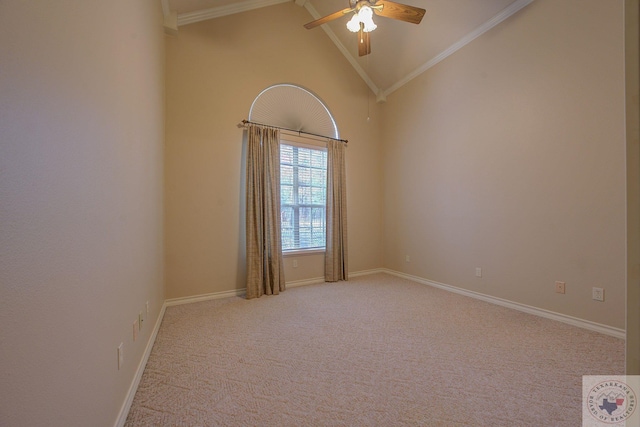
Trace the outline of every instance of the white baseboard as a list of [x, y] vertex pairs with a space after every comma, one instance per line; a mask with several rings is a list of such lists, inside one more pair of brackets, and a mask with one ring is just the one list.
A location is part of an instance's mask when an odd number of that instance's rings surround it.
[[[194, 296], [166, 299], [163, 304], [146, 347], [142, 358], [138, 366], [133, 380], [127, 393], [126, 399], [122, 406], [114, 427], [123, 427], [125, 423], [134, 398], [154, 344], [167, 307], [204, 301], [209, 300], [241, 296], [246, 295], [246, 288], [241, 289], [204, 294]], [[324, 277], [317, 277], [315, 278], [286, 282], [286, 286], [291, 288], [315, 284], [325, 283]], [[370, 274], [384, 272], [384, 269], [375, 269], [351, 273], [349, 277], [355, 277]]]
[[[165, 300], [164, 306], [172, 306], [192, 303], [215, 299], [225, 298], [246, 295], [246, 288], [243, 288], [235, 290], [225, 291], [207, 294], [203, 294], [194, 296], [174, 298]], [[324, 283], [325, 281], [324, 277], [317, 277], [313, 278], [286, 282], [286, 288], [292, 288], [309, 285]], [[349, 277], [354, 277], [378, 273], [385, 272], [387, 271], [384, 269], [374, 269], [370, 270], [365, 270], [352, 273], [349, 273]]]
[[[165, 307], [192, 303], [216, 299], [232, 297], [240, 297], [246, 295], [246, 288], [236, 289], [237, 290], [224, 291], [213, 293], [197, 295], [193, 296], [168, 299], [165, 302]], [[322, 277], [294, 281], [286, 282], [286, 287], [290, 288], [314, 284], [323, 283], [325, 279]]]
[[383, 268], [376, 268], [378, 269], [362, 270], [357, 272], [349, 273], [349, 277], [355, 277], [380, 273], [384, 273], [389, 271]]
[[[349, 277], [356, 277], [380, 273], [384, 273], [448, 291], [530, 314], [557, 321], [622, 339], [627, 339], [625, 330], [550, 311], [503, 299], [441, 283], [389, 269], [380, 268], [349, 273]], [[129, 389], [126, 400], [121, 409], [115, 427], [123, 427], [125, 422], [140, 381], [158, 333], [165, 311], [166, 307], [228, 297], [241, 296], [246, 295], [246, 288], [234, 290], [165, 300], [144, 353], [143, 357], [139, 364], [133, 381]], [[324, 277], [318, 277], [309, 279], [287, 282], [286, 286], [291, 288], [315, 284], [324, 283]]]
[[292, 288], [309, 285], [324, 283], [325, 281], [324, 277], [317, 277], [315, 278], [292, 281], [286, 282], [286, 288]]
[[626, 339], [626, 334], [625, 330], [555, 312], [511, 301], [468, 290], [445, 284], [429, 280], [416, 276], [411, 275], [388, 269], [382, 269], [382, 272], [430, 286], [498, 305], [530, 314], [557, 321], [622, 339]]
[[194, 296], [174, 298], [165, 300], [164, 306], [172, 306], [204, 301], [208, 300], [217, 299], [240, 296], [244, 296], [246, 293], [246, 287], [241, 289], [218, 292], [214, 293], [204, 294]]
[[121, 409], [115, 424], [116, 427], [123, 427], [125, 423], [134, 398], [154, 344], [161, 324], [163, 319], [166, 307], [166, 301], [162, 307], [159, 314], [150, 337], [148, 341], [142, 358], [138, 366], [133, 380], [127, 393], [126, 399]]
[[[310, 285], [314, 284], [325, 283], [324, 277], [318, 277], [314, 278], [294, 281], [286, 282], [286, 288], [292, 288], [302, 286]], [[363, 270], [359, 271], [348, 274], [348, 277], [355, 277], [373, 274], [386, 272], [386, 270], [381, 268], [377, 268], [379, 269]]]

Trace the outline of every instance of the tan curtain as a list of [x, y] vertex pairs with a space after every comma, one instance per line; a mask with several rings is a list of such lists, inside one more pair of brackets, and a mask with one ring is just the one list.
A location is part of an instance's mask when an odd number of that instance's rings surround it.
[[246, 198], [247, 289], [246, 294], [247, 299], [260, 297], [264, 294], [273, 295], [285, 290], [285, 284], [281, 245], [280, 210], [280, 163], [279, 130], [255, 125], [248, 126]]
[[326, 241], [325, 264], [325, 281], [332, 282], [343, 280], [348, 280], [347, 247], [347, 226], [346, 193], [345, 148], [344, 141], [329, 140], [327, 144], [327, 188], [326, 211]]

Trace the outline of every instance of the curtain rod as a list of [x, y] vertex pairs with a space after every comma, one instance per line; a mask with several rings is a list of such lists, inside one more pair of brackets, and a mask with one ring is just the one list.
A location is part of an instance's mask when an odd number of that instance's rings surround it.
[[253, 124], [255, 125], [269, 127], [281, 130], [297, 133], [298, 135], [303, 134], [309, 135], [322, 138], [330, 139], [343, 142], [346, 144], [348, 143], [348, 140], [330, 137], [313, 133], [281, 127], [252, 122], [247, 120], [243, 120], [238, 124], [238, 128], [242, 128], [248, 125]]

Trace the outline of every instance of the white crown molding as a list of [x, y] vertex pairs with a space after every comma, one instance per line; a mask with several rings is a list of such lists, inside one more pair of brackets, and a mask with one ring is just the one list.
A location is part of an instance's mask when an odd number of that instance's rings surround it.
[[163, 23], [165, 34], [170, 35], [176, 35], [178, 30], [177, 19], [177, 12], [170, 10], [169, 0], [161, 0], [161, 3], [163, 15]]
[[178, 14], [178, 26], [181, 26], [197, 22], [229, 15], [278, 4], [288, 2], [291, 0], [245, 0], [245, 1], [208, 9]]
[[[517, 0], [511, 4], [496, 15], [484, 23], [436, 56], [385, 90], [380, 90], [358, 63], [355, 57], [353, 57], [331, 29], [326, 25], [321, 25], [321, 27], [338, 48], [367, 85], [377, 97], [377, 102], [385, 102], [387, 96], [401, 87], [416, 77], [454, 53], [484, 33], [516, 13], [520, 10], [535, 0]], [[319, 19], [321, 16], [311, 4], [307, 1], [304, 5], [314, 19]]]
[[[478, 37], [513, 15], [535, 0], [516, 0], [496, 15], [463, 37], [455, 43], [419, 67], [385, 90], [379, 88], [359, 64], [356, 59], [342, 43], [331, 29], [326, 25], [321, 25], [321, 27], [378, 99], [377, 102], [385, 102], [387, 96], [462, 48]], [[169, 0], [161, 0], [162, 7], [165, 18], [165, 29], [171, 34], [177, 33], [177, 27], [242, 12], [287, 2], [292, 0], [247, 0], [228, 5], [185, 13], [177, 14], [177, 25], [172, 22], [169, 6]], [[305, 7], [314, 19], [320, 19], [320, 15], [308, 0], [294, 0], [297, 5]]]
[[165, 34], [174, 36], [178, 34], [177, 13], [174, 11], [170, 11], [168, 15], [164, 15], [164, 28]]
[[169, 0], [161, 0], [161, 3], [163, 14], [165, 17], [169, 15], [170, 13], [170, 11]]
[[534, 1], [535, 0], [518, 0], [508, 6], [496, 15], [463, 37], [452, 45], [418, 68], [403, 78], [387, 89], [383, 91], [384, 96], [387, 96], [401, 87], [413, 79], [426, 71], [465, 46], [478, 37], [513, 15]]

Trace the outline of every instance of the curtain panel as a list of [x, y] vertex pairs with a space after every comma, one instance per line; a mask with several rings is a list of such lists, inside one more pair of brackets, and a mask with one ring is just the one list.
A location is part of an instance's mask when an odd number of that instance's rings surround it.
[[280, 204], [280, 149], [279, 145], [280, 133], [278, 129], [254, 125], [249, 125], [247, 130], [248, 134], [246, 167], [247, 165], [246, 188], [246, 236], [247, 278], [246, 299], [256, 298], [265, 294], [274, 296], [285, 289], [284, 271], [281, 245]]
[[347, 244], [347, 214], [346, 191], [345, 142], [334, 140], [327, 140], [327, 188], [326, 211], [326, 239], [325, 262], [325, 281], [332, 282], [348, 279]]

